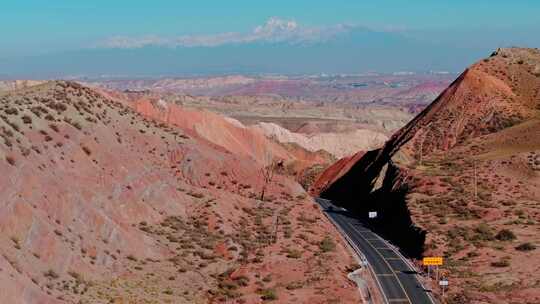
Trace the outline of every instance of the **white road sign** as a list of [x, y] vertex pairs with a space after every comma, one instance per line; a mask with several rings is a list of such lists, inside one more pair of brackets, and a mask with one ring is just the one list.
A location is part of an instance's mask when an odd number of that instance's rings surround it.
[[368, 214], [369, 218], [376, 218], [377, 216], [377, 212], [375, 211], [370, 212]]
[[448, 280], [441, 280], [440, 282], [439, 280], [439, 285], [442, 286], [448, 286], [449, 284]]

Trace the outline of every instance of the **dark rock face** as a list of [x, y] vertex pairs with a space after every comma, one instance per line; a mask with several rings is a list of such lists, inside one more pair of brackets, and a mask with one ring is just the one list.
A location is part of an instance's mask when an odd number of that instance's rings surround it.
[[[475, 64], [466, 70], [424, 110], [405, 126], [394, 134], [382, 148], [365, 153], [360, 159], [354, 160], [354, 164], [348, 164], [349, 170], [332, 183], [319, 180], [316, 184], [325, 185], [319, 195], [357, 212], [361, 216], [371, 209], [384, 211], [374, 227], [381, 233], [386, 234], [412, 256], [421, 255], [425, 233], [415, 227], [408, 210], [406, 196], [414, 185], [412, 176], [408, 176], [407, 165], [421, 163], [423, 157], [437, 154], [449, 156], [454, 149], [468, 145], [474, 139], [501, 131], [535, 117], [540, 97], [538, 86], [539, 80], [533, 72], [540, 69], [540, 53], [535, 49], [500, 49], [490, 57]], [[393, 163], [395, 158], [405, 158], [405, 162]]]

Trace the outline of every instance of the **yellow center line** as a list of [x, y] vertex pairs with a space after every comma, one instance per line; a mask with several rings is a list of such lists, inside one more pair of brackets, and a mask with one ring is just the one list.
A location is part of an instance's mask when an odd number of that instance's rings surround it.
[[[399, 278], [394, 272], [393, 274], [404, 293], [407, 298], [408, 302], [412, 304], [412, 302], [409, 297], [404, 287], [399, 279]], [[387, 265], [392, 271], [393, 269], [391, 266], [381, 253], [370, 243], [366, 241], [377, 253]], [[358, 230], [352, 225], [347, 221], [345, 220], [346, 223], [354, 230], [358, 232]], [[360, 235], [360, 238], [361, 237], [365, 240], [363, 236]]]

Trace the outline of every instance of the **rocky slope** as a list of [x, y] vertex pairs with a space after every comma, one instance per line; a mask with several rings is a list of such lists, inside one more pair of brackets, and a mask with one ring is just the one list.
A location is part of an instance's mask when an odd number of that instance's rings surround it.
[[430, 105], [408, 124], [393, 135], [381, 149], [366, 152], [361, 158], [346, 159], [330, 168], [316, 183], [315, 194], [336, 200], [365, 216], [368, 210], [378, 210], [380, 215], [374, 226], [413, 258], [436, 255], [445, 256], [443, 272], [451, 281], [450, 292], [445, 300], [449, 303], [533, 303], [540, 301], [540, 287], [536, 270], [540, 267], [540, 256], [535, 248], [539, 245], [540, 200], [540, 53], [538, 49], [500, 49], [487, 58], [471, 66]]
[[321, 163], [326, 161], [321, 155], [315, 154], [310, 155], [309, 159], [302, 159], [301, 155], [305, 154], [300, 151], [289, 151], [280, 145], [271, 141], [260, 131], [248, 128], [238, 121], [207, 111], [199, 111], [191, 109], [186, 109], [174, 104], [161, 103], [147, 99], [141, 99], [129, 104], [138, 112], [144, 115], [171, 125], [177, 126], [210, 142], [226, 149], [232, 153], [250, 158], [262, 164], [266, 165], [270, 162], [275, 159], [304, 162], [308, 163], [317, 162]]
[[[359, 296], [353, 283], [347, 280], [346, 273], [353, 261], [331, 226], [298, 184], [281, 173], [282, 168], [275, 166], [273, 179], [265, 179], [262, 173], [270, 170], [258, 157], [257, 149], [237, 143], [237, 147], [217, 144], [200, 135], [198, 124], [204, 124], [193, 111], [180, 119], [181, 109], [173, 110], [171, 120], [161, 121], [152, 118], [155, 114], [149, 105], [112, 97], [71, 82], [51, 82], [0, 95], [0, 252], [0, 296], [5, 303], [212, 303], [220, 302], [253, 303], [275, 299], [282, 302], [327, 303], [332, 301], [359, 302]], [[227, 137], [231, 127], [224, 124], [222, 138], [242, 138]], [[214, 129], [211, 138], [219, 138], [219, 129]], [[266, 195], [260, 200], [263, 189]]]

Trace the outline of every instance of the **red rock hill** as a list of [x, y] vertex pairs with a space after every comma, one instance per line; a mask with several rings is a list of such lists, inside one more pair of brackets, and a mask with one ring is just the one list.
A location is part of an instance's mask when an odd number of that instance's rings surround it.
[[[540, 257], [536, 248], [540, 245], [540, 236], [537, 232], [540, 219], [538, 207], [540, 203], [540, 50], [512, 48], [496, 50], [490, 57], [474, 64], [463, 73], [428, 107], [404, 127], [394, 134], [382, 148], [367, 152], [361, 157], [342, 160], [322, 174], [316, 183], [315, 194], [338, 201], [363, 217], [371, 210], [379, 211], [379, 218], [371, 222], [374, 228], [391, 240], [411, 257], [419, 259], [423, 256], [444, 256], [446, 262], [442, 271], [452, 282], [447, 300], [453, 303], [534, 303], [540, 301], [540, 289], [537, 283], [536, 269], [540, 266]], [[433, 289], [438, 290], [433, 279]]]
[[[265, 181], [261, 173], [265, 166], [257, 159], [263, 152], [265, 143], [257, 137], [232, 128], [222, 120], [211, 133], [213, 139], [242, 140], [232, 145], [214, 143], [198, 133], [209, 118], [219, 121], [215, 116], [174, 109], [175, 114], [188, 114], [170, 124], [149, 117], [154, 109], [141, 105], [139, 113], [124, 100], [110, 98], [99, 92], [71, 82], [57, 81], [0, 94], [0, 243], [0, 303], [201, 303], [241, 299], [249, 304], [261, 301], [255, 283], [261, 278], [271, 278], [264, 288], [286, 303], [300, 296], [310, 302], [327, 302], [338, 296], [348, 302], [360, 301], [356, 288], [346, 278], [344, 270], [352, 261], [336, 233], [298, 184], [284, 175], [276, 174], [271, 181]], [[328, 236], [336, 243], [336, 250], [328, 254], [321, 253], [317, 244]], [[294, 231], [309, 222], [309, 238], [297, 239]], [[313, 264], [324, 260], [332, 259], [332, 268], [314, 269]], [[337, 287], [335, 293], [321, 295], [318, 290]], [[258, 199], [264, 186], [266, 194], [263, 201]], [[289, 250], [299, 258], [287, 258]], [[246, 274], [238, 278], [231, 275], [240, 272]], [[293, 291], [285, 287], [296, 283]], [[324, 278], [315, 283], [313, 277]]]

